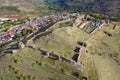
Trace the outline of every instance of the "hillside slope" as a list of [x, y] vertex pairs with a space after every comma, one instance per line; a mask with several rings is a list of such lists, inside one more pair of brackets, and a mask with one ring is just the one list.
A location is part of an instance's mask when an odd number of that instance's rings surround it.
[[[89, 34], [80, 29], [75, 26], [71, 26], [69, 23], [71, 23], [71, 20], [63, 20], [65, 21], [60, 21], [55, 24], [49, 28], [44, 32], [42, 32], [36, 35], [25, 44], [33, 46], [32, 48], [24, 47], [26, 48], [20, 49], [15, 53], [13, 54], [6, 54], [4, 57], [0, 58], [0, 64], [4, 64], [0, 66], [0, 79], [5, 80], [9, 80], [10, 77], [13, 80], [19, 79], [25, 80], [22, 78], [37, 78], [34, 80], [40, 80], [38, 79], [42, 78], [42, 80], [64, 80], [62, 79], [69, 80], [75, 80], [84, 76], [88, 78], [88, 80], [119, 80], [120, 78], [120, 35], [120, 23], [111, 23], [107, 25], [105, 25], [94, 33], [93, 34]], [[75, 54], [78, 54], [78, 52], [75, 52], [76, 47], [82, 48], [80, 53], [81, 53], [80, 63], [84, 64], [83, 65], [83, 69], [81, 73], [75, 68], [71, 66], [71, 65], [64, 61], [59, 61], [51, 57], [46, 58], [40, 53], [42, 52], [37, 51], [38, 47], [46, 51], [51, 52], [55, 52], [55, 53], [70, 59], [74, 57]], [[86, 42], [87, 46], [83, 47], [77, 44], [78, 41], [82, 41]], [[107, 34], [108, 33], [112, 35], [110, 36]], [[107, 33], [105, 33], [106, 30]], [[115, 27], [113, 26], [116, 25]]]
[[[115, 29], [113, 29], [114, 25], [110, 23], [109, 25], [105, 25], [99, 30], [94, 33], [95, 34], [90, 35], [85, 33], [81, 30], [76, 27], [66, 27], [65, 25], [61, 25], [61, 27], [57, 24], [61, 24], [59, 23], [56, 24], [51, 28], [59, 27], [60, 28], [54, 29], [54, 31], [48, 34], [46, 31], [44, 34], [45, 35], [37, 36], [38, 37], [33, 39], [33, 43], [27, 43], [34, 46], [35, 47], [39, 48], [39, 47], [43, 49], [51, 52], [52, 51], [63, 56], [70, 58], [75, 54], [75, 52], [71, 52], [76, 48], [74, 47], [78, 47], [77, 42], [78, 41], [84, 41], [87, 43], [87, 47], [81, 49], [83, 50], [81, 54], [82, 54], [80, 60], [84, 65], [84, 69], [82, 73], [81, 73], [82, 75], [87, 77], [90, 80], [119, 80], [120, 76], [120, 52], [120, 36], [119, 38], [120, 33], [120, 29], [119, 25], [115, 24], [117, 25]], [[104, 31], [108, 32], [109, 33], [113, 35], [111, 37], [104, 33]]]
[[[12, 17], [19, 18], [23, 17], [24, 18], [28, 16], [33, 16], [34, 17], [40, 15], [42, 15], [48, 12], [45, 11], [48, 11], [47, 5], [44, 4], [43, 0], [0, 0], [0, 16], [3, 17]], [[15, 10], [16, 8], [17, 10], [18, 11]]]
[[[115, 29], [113, 29], [113, 25], [111, 24], [107, 25], [109, 26], [105, 26], [100, 30], [102, 31], [96, 32], [96, 34], [91, 37], [88, 41], [88, 47], [87, 49], [89, 53], [90, 51], [91, 58], [96, 68], [96, 70], [98, 77], [99, 80], [119, 80], [120, 78], [120, 36], [119, 38], [120, 32], [120, 28], [119, 24]], [[112, 37], [110, 37], [103, 32], [106, 31], [111, 34], [112, 34]]]
[[[66, 63], [62, 62], [58, 62], [54, 60], [50, 59], [43, 58], [45, 57], [39, 52], [28, 48], [23, 48], [25, 49], [19, 50], [17, 54], [8, 54], [5, 56], [1, 58], [0, 59], [0, 64], [3, 64], [1, 65], [0, 66], [0, 80], [64, 80], [62, 79], [69, 80], [79, 80], [77, 79], [73, 76], [69, 75], [66, 75], [60, 71], [50, 66], [49, 64], [56, 66], [54, 67], [59, 67], [60, 65], [60, 69], [62, 64], [66, 65]], [[56, 64], [58, 65], [53, 65]], [[67, 65], [66, 67], [68, 67]]]
[[120, 13], [119, 15], [120, 11], [120, 1], [118, 0], [45, 0], [47, 3], [51, 5], [51, 4], [56, 6], [61, 7], [64, 9], [69, 9], [67, 10], [71, 9], [69, 10], [79, 11], [94, 12], [105, 14], [109, 15], [110, 16], [119, 16], [120, 18]]
[[0, 5], [3, 6], [16, 6], [28, 8], [28, 9], [31, 8], [35, 7], [41, 4], [42, 3], [43, 5], [43, 1], [41, 0], [0, 0]]
[[0, 6], [17, 6], [23, 9], [25, 8], [26, 10], [29, 9], [27, 10], [32, 9], [34, 9], [39, 6], [45, 7], [45, 5], [50, 6], [55, 8], [52, 9], [56, 9], [56, 7], [58, 11], [61, 8], [69, 10], [78, 11], [92, 12], [96, 12], [97, 13], [109, 15], [111, 17], [120, 17], [120, 0], [0, 0]]

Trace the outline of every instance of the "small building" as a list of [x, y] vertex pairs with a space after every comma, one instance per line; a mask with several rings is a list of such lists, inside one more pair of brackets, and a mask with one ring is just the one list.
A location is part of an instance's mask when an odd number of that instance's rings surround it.
[[83, 27], [89, 22], [85, 21], [83, 21], [76, 27], [80, 27], [78, 28], [83, 29]]
[[9, 21], [9, 18], [0, 18], [1, 21]]
[[20, 43], [18, 45], [19, 49], [23, 49], [25, 46], [26, 45], [22, 42], [18, 42]]
[[18, 50], [14, 49], [12, 51], [13, 55], [15, 52], [16, 54]]
[[0, 20], [0, 25], [3, 25], [5, 23], [1, 21]]

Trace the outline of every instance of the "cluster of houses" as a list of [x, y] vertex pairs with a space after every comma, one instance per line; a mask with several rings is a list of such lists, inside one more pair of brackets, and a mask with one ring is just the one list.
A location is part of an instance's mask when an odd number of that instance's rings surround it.
[[7, 22], [8, 21], [12, 21], [13, 22], [19, 20], [15, 18], [0, 18], [0, 25], [3, 25], [5, 21]]
[[[0, 44], [3, 44], [7, 42], [12, 41], [16, 34], [20, 33], [21, 31], [22, 33], [22, 30], [30, 28], [36, 30], [36, 31], [41, 29], [41, 28], [45, 27], [50, 24], [53, 23], [54, 23], [60, 20], [66, 20], [71, 18], [72, 17], [78, 16], [78, 14], [76, 13], [59, 13], [61, 14], [56, 14], [48, 16], [43, 17], [39, 17], [34, 19], [27, 20], [25, 23], [11, 27], [5, 32], [1, 32], [0, 35]], [[2, 19], [5, 20], [9, 20], [7, 19]]]
[[83, 30], [88, 33], [92, 33], [95, 29], [99, 28], [103, 27], [101, 26], [106, 22], [103, 20], [97, 20], [93, 18], [89, 17], [88, 18], [84, 17], [85, 18], [81, 18], [81, 22], [80, 22], [78, 26], [77, 24], [77, 27]]

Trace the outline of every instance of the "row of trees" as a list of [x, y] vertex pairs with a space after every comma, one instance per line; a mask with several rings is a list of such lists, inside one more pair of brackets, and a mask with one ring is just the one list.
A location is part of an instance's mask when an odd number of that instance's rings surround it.
[[87, 12], [84, 14], [88, 14], [96, 19], [100, 19], [104, 20], [109, 19], [109, 20], [117, 22], [120, 21], [120, 18], [118, 17], [110, 17], [106, 15], [102, 14], [92, 13]]
[[17, 34], [15, 38], [27, 37], [28, 35], [34, 32], [34, 30], [32, 29], [26, 29], [22, 30], [22, 32]]

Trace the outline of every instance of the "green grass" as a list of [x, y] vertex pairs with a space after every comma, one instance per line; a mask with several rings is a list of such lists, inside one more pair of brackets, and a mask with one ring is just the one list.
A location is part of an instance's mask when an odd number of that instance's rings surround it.
[[[87, 48], [89, 53], [92, 53], [90, 54], [90, 58], [91, 58], [97, 73], [96, 72], [96, 76], [98, 76], [98, 79], [101, 80], [119, 80], [120, 78], [119, 74], [120, 76], [120, 42], [119, 38], [120, 40], [119, 34], [120, 36], [120, 28], [118, 25], [117, 27], [114, 31], [112, 28], [113, 28], [111, 23], [109, 26], [110, 27], [105, 26], [100, 30], [102, 31], [99, 31], [88, 40], [88, 48]], [[102, 32], [105, 31], [106, 31], [110, 33], [111, 35], [112, 33], [112, 37], [110, 37]]]
[[[76, 71], [76, 69], [71, 66], [70, 68], [70, 64], [68, 64], [65, 62], [60, 62], [52, 60], [51, 61], [49, 57], [48, 59], [43, 57], [40, 52], [27, 48], [22, 49], [24, 50], [20, 50], [15, 54], [8, 54], [5, 56], [1, 58], [0, 63], [4, 65], [0, 65], [0, 79], [7, 80], [16, 80], [18, 78], [22, 79], [25, 78], [28, 80], [30, 80], [29, 77], [34, 78], [35, 76], [35, 80], [41, 80], [39, 79], [46, 80], [64, 80], [62, 79], [69, 80], [77, 80], [77, 78], [75, 78], [75, 77], [71, 75], [71, 73], [67, 71], [65, 72], [59, 71], [62, 69], [66, 69], [64, 68], [68, 67], [69, 71], [71, 70], [72, 71]], [[62, 66], [64, 64], [66, 67]], [[59, 69], [56, 69], [57, 68]], [[66, 73], [67, 72], [69, 73]]]
[[[82, 31], [75, 27], [71, 27], [67, 25], [65, 25], [66, 21], [61, 21], [57, 23], [53, 26], [47, 30], [45, 30], [47, 31], [43, 33], [38, 35], [37, 37], [33, 39], [33, 44], [31, 41], [31, 45], [35, 46], [37, 48], [41, 47], [43, 49], [49, 51], [54, 51], [56, 53], [69, 58], [72, 58], [75, 53], [74, 51], [75, 47], [80, 46], [77, 43], [77, 41], [86, 41], [88, 39], [89, 35], [86, 33]], [[30, 44], [29, 42], [28, 44]]]
[[93, 56], [94, 60], [96, 69], [98, 77], [99, 80], [119, 80], [120, 79], [120, 75], [119, 77], [120, 73], [120, 65], [117, 64], [113, 59], [108, 56], [104, 56], [106, 57], [102, 56], [94, 55], [94, 58]]
[[[17, 52], [16, 54], [8, 54], [2, 58], [1, 57], [0, 64], [4, 64], [0, 66], [0, 78], [3, 78], [3, 80], [7, 80], [11, 77], [12, 80], [16, 80], [16, 78], [34, 78], [34, 76], [36, 80], [42, 79], [43, 80], [76, 80], [81, 77], [84, 76], [88, 78], [88, 80], [118, 80], [120, 79], [119, 75], [120, 75], [120, 36], [120, 27], [118, 26], [113, 31], [113, 26], [111, 23], [108, 27], [106, 26], [102, 27], [101, 30], [95, 32], [94, 34], [90, 35], [76, 27], [74, 27], [68, 26], [69, 21], [59, 21], [59, 22], [52, 26], [44, 32], [41, 33], [37, 35], [30, 40], [29, 40], [27, 44], [32, 45], [36, 48], [40, 48], [39, 47], [47, 51], [53, 51], [56, 53], [71, 59], [75, 53], [74, 51], [75, 47], [82, 47], [77, 44], [77, 41], [84, 41], [87, 43], [87, 47], [82, 50], [81, 55], [82, 53], [80, 60], [84, 65], [83, 70], [84, 71], [80, 72], [75, 68], [70, 65], [70, 64], [63, 61], [58, 61], [51, 57], [47, 58], [44, 57], [40, 52], [27, 48], [22, 49]], [[104, 31], [105, 31], [113, 35], [110, 37], [103, 32]], [[72, 74], [77, 72], [78, 76], [76, 77], [72, 76]], [[87, 51], [89, 53], [86, 53], [86, 49]], [[12, 66], [12, 68], [9, 67]]]

